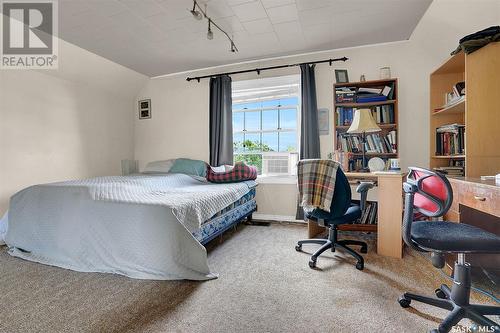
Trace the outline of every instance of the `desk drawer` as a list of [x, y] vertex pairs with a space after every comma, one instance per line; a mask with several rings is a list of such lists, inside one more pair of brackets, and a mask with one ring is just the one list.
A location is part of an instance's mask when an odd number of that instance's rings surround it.
[[498, 216], [500, 217], [500, 196], [499, 191], [493, 190], [491, 188], [469, 184], [462, 184], [460, 192], [459, 197], [460, 204], [470, 207], [483, 212]]

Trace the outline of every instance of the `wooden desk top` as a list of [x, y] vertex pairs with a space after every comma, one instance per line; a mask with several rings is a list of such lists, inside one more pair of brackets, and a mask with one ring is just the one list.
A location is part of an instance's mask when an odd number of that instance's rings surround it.
[[456, 182], [464, 183], [475, 184], [485, 187], [491, 188], [494, 190], [500, 191], [500, 184], [497, 184], [494, 179], [491, 179], [483, 180], [479, 178], [469, 177], [448, 177], [448, 178], [451, 182], [455, 181]]
[[380, 171], [382, 172], [372, 172], [374, 173], [368, 172], [345, 172], [346, 177], [351, 178], [377, 178], [382, 176], [387, 177], [402, 177], [406, 174], [402, 172]]

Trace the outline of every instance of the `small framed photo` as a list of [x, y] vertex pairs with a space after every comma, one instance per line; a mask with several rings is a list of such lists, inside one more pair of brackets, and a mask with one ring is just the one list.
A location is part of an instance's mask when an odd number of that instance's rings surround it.
[[319, 108], [318, 111], [318, 122], [320, 135], [329, 135], [329, 110], [326, 108]]
[[141, 100], [138, 102], [139, 112], [139, 119], [150, 119], [151, 117], [151, 100], [149, 99], [144, 99], [146, 100]]
[[348, 76], [348, 72], [347, 70], [343, 70], [337, 69], [335, 70], [335, 74], [336, 82], [339, 83], [348, 83], [349, 81]]

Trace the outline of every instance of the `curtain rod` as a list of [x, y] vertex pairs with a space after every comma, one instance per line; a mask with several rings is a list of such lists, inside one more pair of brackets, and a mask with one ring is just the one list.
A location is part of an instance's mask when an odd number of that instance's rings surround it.
[[348, 59], [346, 56], [341, 58], [329, 59], [325, 60], [309, 62], [292, 64], [267, 67], [245, 70], [230, 72], [208, 75], [196, 77], [189, 77], [185, 80], [189, 81], [196, 80], [199, 82], [202, 79], [226, 75], [240, 74], [244, 73], [255, 72], [260, 75], [261, 71], [278, 69], [282, 68], [293, 67], [299, 66], [305, 64], [309, 64], [328, 63], [331, 67], [333, 62], [342, 61], [347, 61]]

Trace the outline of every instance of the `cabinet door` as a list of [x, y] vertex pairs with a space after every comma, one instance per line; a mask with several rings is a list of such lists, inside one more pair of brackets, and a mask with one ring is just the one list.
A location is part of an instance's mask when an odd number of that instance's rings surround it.
[[500, 107], [498, 96], [500, 89], [500, 41], [488, 45], [466, 56], [466, 138], [465, 142], [466, 164], [466, 175], [472, 177], [478, 177], [482, 175], [493, 175], [500, 172], [500, 149], [498, 145], [500, 141], [500, 131], [498, 127], [500, 123]]

